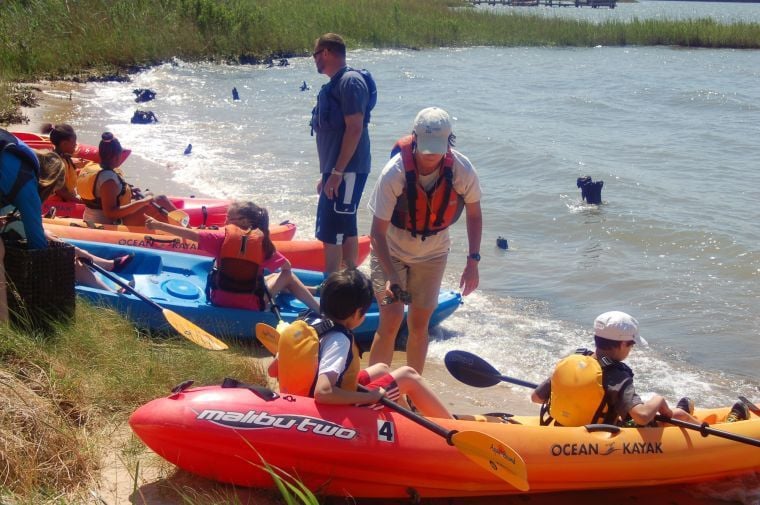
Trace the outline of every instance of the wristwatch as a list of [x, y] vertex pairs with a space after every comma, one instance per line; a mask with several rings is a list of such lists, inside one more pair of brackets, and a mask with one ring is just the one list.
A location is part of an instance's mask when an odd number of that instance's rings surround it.
[[477, 262], [479, 262], [481, 259], [481, 255], [477, 252], [469, 254], [468, 258], [471, 259], [472, 259]]

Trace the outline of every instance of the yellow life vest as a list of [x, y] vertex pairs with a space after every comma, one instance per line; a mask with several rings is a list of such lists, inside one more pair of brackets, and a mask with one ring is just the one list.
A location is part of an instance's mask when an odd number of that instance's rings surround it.
[[[303, 396], [313, 396], [318, 372], [320, 354], [320, 336], [333, 329], [332, 324], [318, 319], [309, 322], [298, 319], [282, 330], [278, 342], [278, 377], [281, 393]], [[336, 385], [342, 389], [350, 391], [357, 391], [358, 376], [361, 367], [359, 350], [350, 331], [346, 330], [344, 334], [351, 340], [352, 351], [345, 370], [339, 377]], [[342, 327], [336, 327], [336, 331], [342, 331]]]
[[579, 349], [576, 353], [565, 358], [558, 362], [551, 377], [551, 392], [548, 404], [548, 413], [560, 426], [581, 426], [592, 423], [602, 422], [606, 405], [602, 366], [589, 350]]
[[118, 206], [123, 206], [131, 202], [132, 198], [132, 189], [125, 181], [123, 172], [119, 168], [111, 169], [103, 169], [100, 164], [94, 162], [90, 162], [80, 169], [76, 184], [76, 190], [80, 197], [87, 207], [94, 209], [102, 209], [102, 201], [95, 193], [98, 177], [102, 174], [104, 170], [112, 170], [118, 177], [122, 187], [121, 191], [117, 197]]

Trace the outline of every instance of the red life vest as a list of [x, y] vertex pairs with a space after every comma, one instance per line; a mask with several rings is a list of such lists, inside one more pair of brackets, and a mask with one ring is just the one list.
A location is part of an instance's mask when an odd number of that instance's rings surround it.
[[234, 225], [226, 225], [225, 230], [225, 236], [220, 253], [210, 277], [208, 285], [210, 288], [235, 293], [254, 293], [263, 298], [263, 280], [260, 270], [260, 265], [265, 261], [263, 244], [264, 234], [259, 230], [244, 230]]
[[418, 174], [413, 152], [413, 136], [409, 135], [398, 140], [393, 149], [400, 149], [406, 179], [406, 186], [402, 194], [398, 199], [391, 218], [391, 224], [397, 227], [411, 232], [413, 237], [421, 234], [422, 240], [447, 228], [458, 220], [464, 207], [464, 198], [453, 190], [453, 170], [454, 156], [449, 148], [446, 153], [436, 181], [431, 190], [426, 191], [418, 181]]

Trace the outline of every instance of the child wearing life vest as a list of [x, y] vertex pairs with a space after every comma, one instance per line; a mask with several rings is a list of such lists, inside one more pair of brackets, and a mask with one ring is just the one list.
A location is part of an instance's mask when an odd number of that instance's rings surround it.
[[[387, 364], [378, 363], [362, 370], [360, 364], [360, 354], [352, 330], [362, 323], [374, 297], [371, 281], [357, 269], [345, 269], [329, 275], [323, 284], [320, 301], [321, 315], [331, 323], [319, 337], [318, 346], [299, 362], [283, 354], [283, 348], [286, 344], [287, 328], [281, 336], [278, 357], [270, 367], [270, 375], [280, 377], [280, 391], [311, 396], [319, 403], [344, 405], [359, 404], [375, 404], [384, 396], [397, 402], [401, 394], [407, 395], [423, 415], [439, 418], [453, 418], [445, 406], [427, 386], [420, 375], [412, 367], [404, 366], [391, 371]], [[302, 360], [313, 361], [313, 375], [305, 382], [313, 384], [308, 392], [288, 390], [288, 382], [291, 375], [301, 374], [302, 369], [309, 366]], [[361, 385], [370, 391], [359, 391], [357, 385]]]
[[50, 141], [54, 147], [54, 152], [60, 156], [64, 163], [66, 172], [64, 187], [56, 191], [56, 194], [61, 200], [69, 202], [82, 203], [76, 191], [76, 186], [78, 174], [78, 170], [86, 163], [80, 159], [72, 157], [77, 147], [77, 136], [73, 127], [67, 124], [63, 124], [53, 125], [48, 123], [42, 126], [42, 133], [49, 135]]
[[168, 220], [158, 208], [169, 212], [178, 210], [165, 195], [152, 196], [147, 195], [137, 200], [133, 199], [133, 189], [126, 181], [119, 167], [123, 161], [123, 149], [118, 139], [110, 131], [102, 134], [98, 149], [101, 163], [88, 163], [80, 169], [77, 180], [76, 189], [79, 196], [86, 206], [82, 219], [96, 223], [109, 224], [144, 225], [145, 214], [161, 221]]
[[621, 425], [632, 420], [637, 425], [644, 426], [650, 424], [658, 414], [690, 422], [699, 422], [686, 411], [693, 411], [693, 403], [687, 398], [682, 399], [675, 408], [671, 408], [662, 396], [654, 395], [645, 403], [636, 392], [633, 382], [633, 371], [622, 362], [627, 358], [635, 344], [647, 344], [639, 334], [638, 321], [624, 312], [610, 311], [599, 315], [594, 322], [595, 351], [591, 353], [583, 349], [559, 362], [553, 375], [538, 386], [532, 394], [531, 401], [544, 405], [550, 416], [546, 423], [553, 421], [560, 426], [579, 426], [595, 423], [601, 423]]
[[[290, 262], [277, 251], [269, 236], [269, 219], [267, 210], [251, 202], [233, 202], [228, 209], [224, 233], [185, 228], [157, 221], [151, 217], [146, 216], [145, 229], [163, 231], [197, 243], [199, 249], [211, 254], [216, 258], [215, 269], [209, 277], [207, 291], [209, 300], [215, 305], [252, 310], [264, 310], [276, 297], [280, 291], [288, 291], [312, 310], [319, 311], [319, 304], [299, 279], [292, 272]], [[264, 269], [274, 273], [264, 276]]]

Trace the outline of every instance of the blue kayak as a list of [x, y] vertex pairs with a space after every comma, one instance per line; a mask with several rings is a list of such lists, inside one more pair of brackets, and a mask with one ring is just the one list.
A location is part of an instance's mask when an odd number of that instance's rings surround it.
[[[126, 281], [133, 281], [135, 289], [161, 306], [177, 313], [217, 337], [232, 339], [254, 339], [255, 323], [263, 322], [276, 327], [278, 321], [271, 311], [254, 311], [214, 306], [207, 301], [205, 292], [206, 280], [213, 264], [213, 258], [167, 251], [76, 240], [65, 241], [100, 257], [112, 258], [131, 253], [135, 256], [118, 275]], [[164, 331], [170, 328], [160, 311], [131, 294], [123, 294], [77, 285], [76, 290], [80, 296], [96, 305], [110, 307], [124, 314], [139, 326], [151, 330]], [[458, 292], [442, 290], [439, 295], [439, 303], [431, 319], [430, 328], [436, 326], [453, 313], [461, 303], [461, 296]], [[355, 330], [358, 343], [367, 349], [371, 343], [378, 324], [379, 316], [377, 305], [373, 302], [362, 325]], [[288, 322], [293, 321], [307, 307], [288, 293], [280, 293], [276, 298], [282, 319]], [[321, 272], [293, 269], [295, 273], [306, 286], [319, 284], [324, 278]], [[405, 320], [400, 334], [406, 334]], [[108, 279], [102, 278], [106, 284], [112, 284]]]

